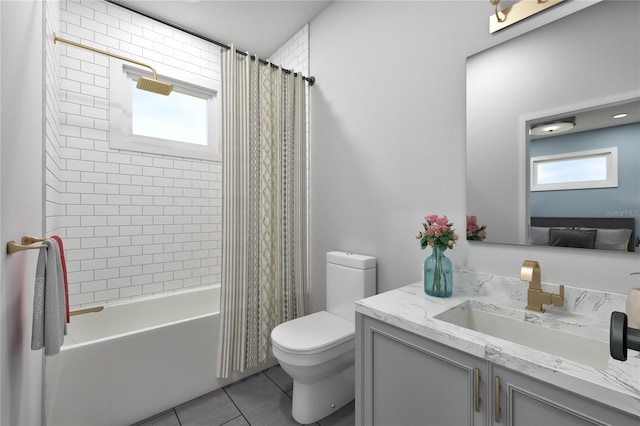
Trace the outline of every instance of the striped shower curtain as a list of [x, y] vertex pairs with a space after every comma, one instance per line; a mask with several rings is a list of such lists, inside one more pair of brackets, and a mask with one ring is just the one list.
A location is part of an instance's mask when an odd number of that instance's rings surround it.
[[242, 371], [272, 357], [270, 334], [275, 325], [306, 314], [308, 293], [307, 285], [306, 178], [306, 90], [303, 78], [236, 53], [233, 46], [222, 53], [222, 154], [223, 184], [221, 302], [220, 310], [221, 326], [218, 350], [217, 375], [226, 379], [231, 371]]

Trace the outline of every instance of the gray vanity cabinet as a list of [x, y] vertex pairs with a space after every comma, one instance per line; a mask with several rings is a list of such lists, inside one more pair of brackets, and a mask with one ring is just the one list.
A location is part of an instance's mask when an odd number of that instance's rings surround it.
[[389, 325], [366, 316], [356, 314], [356, 424], [369, 426], [412, 425], [424, 426], [429, 425], [487, 425], [487, 398], [489, 387], [488, 379], [489, 363], [483, 360]]
[[[495, 395], [496, 386], [499, 382], [499, 398], [492, 401], [499, 401], [492, 409], [492, 421], [494, 425], [518, 426], [537, 425], [552, 425], [575, 426], [595, 425], [638, 426], [640, 422], [640, 418], [631, 415], [568, 391], [537, 380], [509, 369], [493, 365], [492, 395]], [[495, 410], [498, 406], [500, 410], [499, 420], [495, 418]]]
[[376, 426], [487, 425], [501, 426], [584, 425], [640, 426], [640, 418], [525, 375], [505, 368], [362, 314], [356, 313], [356, 425]]

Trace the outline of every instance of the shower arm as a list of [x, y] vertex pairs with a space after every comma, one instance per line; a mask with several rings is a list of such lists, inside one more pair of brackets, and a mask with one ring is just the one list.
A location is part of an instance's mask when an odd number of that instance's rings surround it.
[[123, 61], [132, 63], [150, 69], [153, 75], [153, 79], [157, 81], [157, 74], [154, 68], [147, 64], [125, 57], [112, 53], [88, 46], [66, 39], [57, 36], [55, 32], [53, 34], [53, 39], [54, 43], [59, 42], [57, 41], [67, 44], [94, 52], [100, 54], [115, 58]]

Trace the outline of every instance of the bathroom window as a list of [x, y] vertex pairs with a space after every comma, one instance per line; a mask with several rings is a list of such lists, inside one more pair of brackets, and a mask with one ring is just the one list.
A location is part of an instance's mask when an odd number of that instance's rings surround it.
[[218, 115], [219, 111], [218, 87], [211, 88], [162, 76], [162, 80], [172, 83], [174, 87], [170, 95], [165, 96], [135, 88], [138, 77], [146, 74], [136, 68], [112, 62], [111, 71], [111, 105], [110, 128], [111, 134], [110, 147], [118, 149], [211, 160], [220, 160]]
[[530, 165], [531, 179], [531, 191], [565, 190], [576, 189], [618, 187], [618, 160], [616, 147], [602, 149], [536, 157], [532, 157]]

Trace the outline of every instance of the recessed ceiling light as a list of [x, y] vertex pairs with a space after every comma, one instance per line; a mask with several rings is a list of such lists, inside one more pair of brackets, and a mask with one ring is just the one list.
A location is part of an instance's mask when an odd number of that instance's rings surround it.
[[628, 114], [626, 113], [618, 113], [620, 114], [613, 115], [614, 120], [615, 119], [619, 119], [622, 118], [627, 117]]

